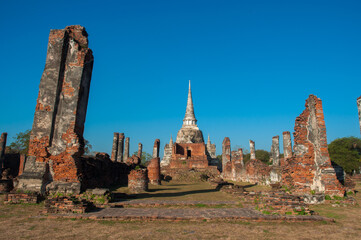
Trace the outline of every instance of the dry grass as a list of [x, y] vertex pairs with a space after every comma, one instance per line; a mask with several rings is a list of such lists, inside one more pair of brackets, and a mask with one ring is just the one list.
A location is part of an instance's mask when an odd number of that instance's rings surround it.
[[[233, 221], [215, 222], [168, 222], [164, 221], [144, 222], [104, 221], [59, 219], [50, 219], [39, 217], [39, 212], [44, 207], [41, 205], [6, 205], [0, 204], [0, 239], [243, 239], [241, 238], [250, 239], [359, 239], [361, 235], [361, 206], [337, 207], [333, 207], [326, 205], [313, 206], [313, 208], [325, 216], [336, 218], [336, 223], [326, 223], [322, 222], [314, 223], [297, 223], [237, 222]], [[202, 185], [195, 185], [191, 186], [179, 186], [178, 191], [184, 192], [193, 191]], [[208, 196], [212, 195], [212, 191], [207, 193], [199, 193], [198, 197], [202, 198]], [[178, 197], [186, 197], [197, 196], [196, 194], [187, 194]], [[356, 197], [357, 201], [361, 203], [361, 192]], [[361, 191], [361, 184], [357, 185], [358, 190]], [[168, 189], [163, 191], [177, 191]]]

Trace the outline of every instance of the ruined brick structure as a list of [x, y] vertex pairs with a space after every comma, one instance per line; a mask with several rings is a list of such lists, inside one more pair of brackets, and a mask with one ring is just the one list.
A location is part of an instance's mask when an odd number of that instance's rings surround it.
[[[190, 82], [189, 83], [189, 87], [186, 111], [182, 127], [178, 132], [176, 141], [174, 144], [171, 138], [170, 144], [166, 144], [164, 151], [164, 157], [162, 163], [162, 168], [179, 169], [199, 169], [204, 170], [208, 168], [211, 161], [210, 154], [207, 150], [207, 146], [204, 142], [202, 131], [197, 127], [197, 121], [195, 117]], [[210, 144], [208, 148], [211, 149], [211, 154], [215, 155], [215, 150], [212, 150], [213, 146]]]
[[[229, 180], [246, 182], [255, 183], [262, 185], [267, 185], [271, 183], [271, 174], [272, 168], [266, 164], [259, 160], [254, 157], [254, 159], [250, 159], [246, 164], [244, 164], [243, 157], [243, 151], [241, 148], [236, 151], [232, 151], [232, 157], [231, 159], [230, 148], [230, 141], [228, 137], [226, 137], [223, 142], [223, 147], [222, 160], [225, 159], [225, 164], [222, 173], [222, 178]], [[252, 141], [250, 141], [250, 147], [255, 154], [255, 143]]]
[[255, 142], [251, 140], [249, 140], [250, 148], [250, 158], [251, 160], [255, 160], [256, 158], [255, 146]]
[[271, 152], [270, 150], [271, 156], [270, 160], [273, 166], [279, 166], [280, 164], [280, 158], [279, 141], [279, 136], [274, 136], [272, 139]]
[[222, 143], [222, 172], [225, 172], [226, 164], [230, 162], [231, 162], [231, 146], [230, 139], [227, 137], [225, 137]]
[[131, 170], [128, 176], [128, 186], [129, 190], [133, 193], [137, 193], [148, 190], [148, 182], [149, 182], [148, 178], [147, 169], [141, 169], [135, 170]]
[[208, 157], [209, 163], [209, 165], [216, 166], [220, 169], [221, 169], [221, 165], [217, 158], [216, 153], [216, 145], [211, 143], [210, 137], [208, 134], [208, 138], [206, 146], [206, 153]]
[[125, 139], [125, 145], [123, 159], [124, 162], [128, 162], [127, 161], [129, 157], [129, 152], [130, 138], [128, 137], [126, 138]]
[[7, 133], [2, 133], [0, 139], [0, 173], [1, 173], [4, 166], [3, 165], [5, 157], [5, 153], [7, 137]]
[[114, 131], [113, 143], [111, 156], [111, 160], [113, 161], [117, 161], [118, 149], [119, 133], [115, 132]]
[[357, 98], [357, 104], [359, 117], [360, 131], [361, 133], [361, 96]]
[[152, 158], [153, 157], [154, 158], [159, 158], [160, 142], [159, 138], [158, 140], [157, 138], [154, 143], [153, 150]]
[[284, 133], [283, 131], [283, 145], [284, 159], [288, 159], [292, 157], [292, 145], [291, 136], [289, 131], [285, 131]]
[[114, 134], [113, 141], [112, 152], [111, 156], [111, 160], [114, 162], [123, 162], [123, 158], [124, 140], [124, 133], [119, 133], [115, 132]]
[[142, 143], [140, 143], [139, 142], [138, 147], [137, 157], [140, 158], [142, 157]]
[[84, 142], [83, 135], [89, 92], [93, 63], [93, 57], [92, 52], [88, 47], [88, 40], [85, 28], [77, 25], [67, 27], [61, 30], [51, 30], [49, 38], [47, 57], [44, 71], [40, 82], [39, 91], [33, 125], [30, 138], [28, 157], [24, 171], [22, 175], [19, 179], [19, 188], [27, 190], [44, 191], [45, 186], [55, 189], [60, 185], [66, 186], [66, 188], [72, 191], [80, 191], [79, 168], [80, 165], [79, 160], [84, 151]]
[[169, 165], [170, 163], [171, 158], [172, 154], [173, 145], [173, 141], [172, 137], [171, 137], [169, 142], [170, 143], [165, 145], [164, 150], [163, 158], [160, 164], [162, 166], [160, 167], [165, 167]]
[[147, 167], [148, 173], [148, 175], [149, 183], [155, 185], [159, 185], [161, 184], [160, 171], [160, 158], [158, 157], [154, 158], [152, 158], [149, 163]]
[[292, 187], [296, 193], [305, 194], [310, 194], [311, 192], [342, 196], [344, 195], [344, 188], [337, 179], [335, 171], [331, 164], [327, 146], [326, 130], [322, 105], [322, 101], [314, 95], [310, 95], [308, 99], [306, 100], [305, 109], [300, 116], [296, 118], [294, 137], [294, 156], [286, 161], [282, 171], [282, 184]]
[[64, 29], [50, 31], [46, 63], [39, 87], [39, 93], [35, 110], [33, 126], [31, 132], [28, 156], [22, 173], [18, 178], [17, 190], [21, 190], [41, 193], [58, 191], [77, 193], [88, 187], [99, 187], [124, 181], [127, 177], [128, 169], [125, 165], [113, 163], [108, 156], [99, 154], [95, 157], [83, 157], [84, 149], [84, 141], [83, 136], [93, 63], [92, 51], [88, 47], [88, 35], [83, 26], [68, 26]]

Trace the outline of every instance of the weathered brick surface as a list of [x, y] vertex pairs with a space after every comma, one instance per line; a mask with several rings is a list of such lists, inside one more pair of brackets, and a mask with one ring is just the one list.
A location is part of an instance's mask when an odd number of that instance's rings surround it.
[[128, 176], [128, 186], [129, 190], [133, 193], [136, 193], [144, 191], [148, 191], [148, 185], [149, 181], [148, 176], [147, 169], [133, 169], [135, 170], [131, 170]]
[[42, 197], [38, 194], [34, 193], [9, 193], [5, 195], [4, 202], [6, 204], [13, 204], [28, 203], [35, 204], [40, 202], [41, 198]]
[[115, 132], [114, 131], [113, 143], [111, 156], [111, 160], [113, 161], [117, 161], [118, 151], [119, 134], [120, 133]]
[[294, 188], [294, 191], [303, 194], [309, 194], [310, 192], [323, 193], [329, 195], [333, 195], [344, 196], [344, 188], [337, 179], [335, 171], [332, 167], [328, 152], [327, 143], [326, 130], [322, 106], [322, 101], [314, 95], [310, 95], [306, 102], [305, 106], [306, 108], [300, 116], [296, 118], [294, 137], [294, 156], [286, 161], [282, 171], [282, 184], [287, 185]]
[[[40, 175], [48, 175], [47, 180], [53, 183], [47, 187], [53, 187], [58, 183], [68, 183], [74, 187], [74, 191], [80, 190], [80, 180], [78, 175], [81, 171], [80, 166], [80, 157], [84, 151], [84, 142], [83, 135], [93, 63], [92, 51], [88, 47], [88, 43], [87, 34], [84, 27], [76, 25], [67, 27], [62, 30], [51, 30], [49, 37], [48, 50], [45, 68], [40, 82], [39, 91], [33, 125], [30, 139], [28, 156], [31, 156], [31, 161], [27, 161], [30, 165], [26, 167], [22, 176], [19, 180], [20, 188], [27, 190], [45, 190], [45, 186], [37, 186], [31, 187], [28, 183], [30, 178], [34, 178], [34, 171], [38, 177]], [[35, 164], [34, 161], [40, 163], [45, 163], [45, 167], [40, 164]], [[46, 181], [38, 181], [44, 185]], [[48, 170], [42, 174], [43, 169]]]
[[204, 143], [184, 143], [182, 144], [174, 143], [171, 160], [169, 166], [172, 169], [208, 169], [208, 159], [206, 153], [206, 147]]
[[45, 202], [46, 213], [62, 213], [60, 214], [69, 213], [79, 213], [77, 214], [84, 213], [90, 211], [94, 207], [92, 203], [84, 199], [80, 199], [79, 196], [55, 196], [57, 197], [52, 197], [48, 198]]
[[153, 149], [153, 153], [152, 157], [155, 158], [159, 158], [160, 142], [159, 138], [158, 140], [157, 138], [154, 143]]
[[128, 162], [127, 161], [129, 157], [130, 139], [129, 137], [126, 137], [125, 140], [124, 152], [123, 159], [124, 162]]
[[252, 160], [256, 159], [255, 148], [255, 142], [251, 140], [249, 140], [250, 148], [250, 159]]
[[140, 158], [142, 157], [142, 148], [143, 146], [141, 142], [140, 144], [139, 142], [138, 147], [137, 157]]
[[148, 173], [148, 175], [149, 183], [155, 185], [159, 185], [161, 184], [160, 173], [160, 158], [158, 157], [156, 158], [151, 159], [147, 167]]
[[2, 171], [4, 159], [5, 159], [5, 152], [7, 137], [7, 133], [2, 133], [0, 139], [0, 172]]
[[284, 133], [283, 131], [283, 145], [284, 159], [287, 159], [292, 157], [292, 145], [291, 136], [289, 131], [285, 131]]
[[230, 139], [227, 137], [225, 137], [222, 143], [222, 172], [224, 172], [226, 168], [227, 163], [230, 163], [231, 161], [231, 146]]
[[280, 158], [279, 141], [279, 136], [274, 136], [272, 139], [271, 153], [271, 157], [270, 161], [272, 162], [273, 166], [279, 166], [280, 164]]

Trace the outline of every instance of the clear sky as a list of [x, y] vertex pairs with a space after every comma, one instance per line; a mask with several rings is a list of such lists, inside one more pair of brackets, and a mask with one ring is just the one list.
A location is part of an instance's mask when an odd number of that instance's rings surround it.
[[8, 143], [12, 141], [16, 133], [31, 129], [40, 79], [45, 65], [49, 29], [61, 29], [69, 25], [84, 25], [89, 35], [90, 46], [95, 58], [84, 137], [93, 145], [93, 151], [111, 152], [113, 132], [124, 132], [131, 140], [131, 152], [136, 151], [138, 142], [143, 142], [145, 152], [151, 152], [155, 138], [161, 139], [161, 155], [165, 144], [172, 134], [174, 139], [181, 126], [186, 107], [188, 80], [192, 81], [193, 100], [198, 125], [206, 138], [209, 133], [217, 148], [217, 154], [221, 153], [221, 144], [224, 137], [230, 137], [232, 146], [241, 146], [249, 150], [248, 139], [255, 140], [257, 149], [270, 150], [272, 136], [281, 135], [283, 131], [293, 132], [295, 118], [303, 111], [306, 97], [312, 93], [322, 99], [329, 142], [339, 137], [350, 136], [360, 136], [356, 100], [361, 94], [361, 1], [304, 0], [296, 1], [240, 1], [199, 1], [195, 0], [165, 1], [6, 1], [0, 2], [0, 87], [1, 106], [0, 115], [0, 132], [9, 132]]

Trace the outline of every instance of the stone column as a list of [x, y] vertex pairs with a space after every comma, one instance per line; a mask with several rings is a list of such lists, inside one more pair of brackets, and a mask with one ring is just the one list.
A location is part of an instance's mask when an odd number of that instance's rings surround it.
[[357, 97], [357, 104], [359, 117], [360, 131], [361, 133], [361, 95], [358, 99]]
[[243, 149], [241, 148], [238, 149], [239, 155], [239, 164], [240, 162], [242, 166], [244, 166], [243, 151]]
[[250, 160], [254, 160], [256, 159], [255, 146], [255, 142], [251, 140], [249, 140], [250, 146]]
[[225, 169], [226, 164], [231, 161], [231, 146], [230, 139], [227, 137], [225, 137], [222, 143], [222, 171], [226, 170]]
[[292, 157], [292, 145], [291, 136], [289, 131], [285, 131], [284, 133], [283, 131], [283, 145], [284, 159], [288, 159]]
[[124, 144], [124, 133], [119, 133], [118, 147], [117, 154], [117, 162], [123, 162], [123, 158]]
[[124, 157], [123, 155], [124, 159], [123, 161], [126, 162], [128, 160], [129, 156], [129, 150], [130, 138], [128, 137], [126, 137], [125, 142]]
[[[19, 178], [19, 189], [30, 191], [44, 192], [46, 187], [48, 191], [59, 189], [59, 191], [74, 192], [80, 192], [80, 180], [77, 174], [81, 174], [80, 163], [80, 157], [84, 152], [84, 142], [83, 133], [86, 116], [89, 93], [94, 58], [91, 49], [88, 48], [88, 35], [84, 27], [77, 25], [69, 26], [64, 29], [50, 31], [45, 68], [40, 81], [38, 98], [35, 110], [33, 125], [30, 137], [28, 157], [24, 171], [21, 178]], [[52, 182], [48, 184], [50, 178]], [[51, 171], [47, 171], [50, 167]]]
[[0, 141], [0, 171], [1, 173], [4, 163], [5, 157], [5, 153], [7, 137], [7, 133], [5, 132], [1, 134]]
[[117, 161], [118, 149], [119, 133], [114, 132], [113, 143], [111, 156], [111, 160], [116, 162]]
[[279, 142], [279, 136], [274, 136], [272, 139], [271, 153], [272, 163], [273, 166], [279, 166], [280, 164], [280, 160], [279, 155], [280, 157]]
[[138, 152], [137, 156], [141, 159], [142, 155], [142, 143], [139, 143], [138, 146]]
[[156, 139], [154, 143], [153, 149], [153, 153], [152, 157], [155, 158], [159, 158], [160, 141], [159, 139], [158, 139]]

